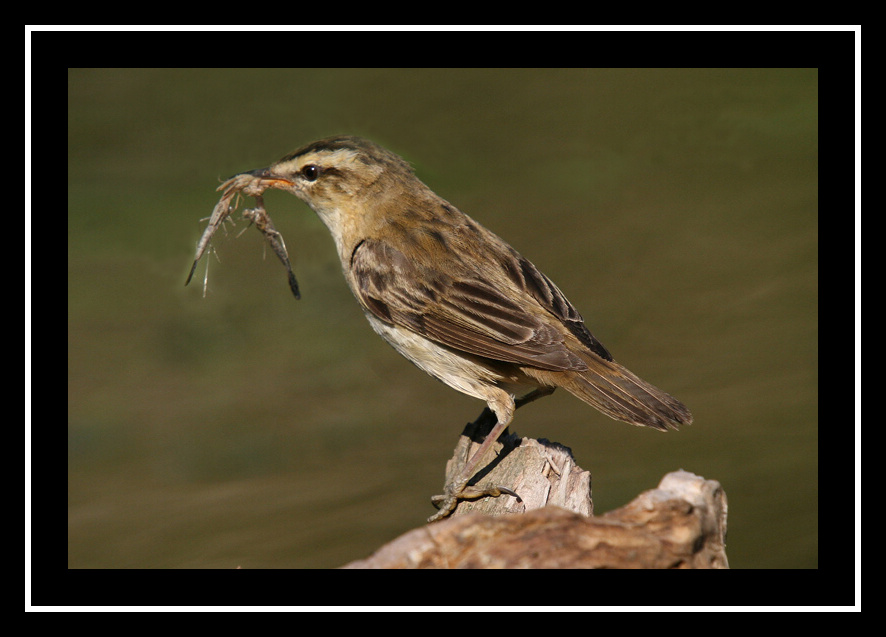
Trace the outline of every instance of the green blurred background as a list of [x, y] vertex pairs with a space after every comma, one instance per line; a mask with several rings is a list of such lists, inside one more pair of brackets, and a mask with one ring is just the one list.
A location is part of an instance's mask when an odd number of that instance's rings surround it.
[[71, 69], [69, 73], [68, 172], [68, 565], [73, 568], [211, 568], [333, 567], [369, 555], [375, 548], [425, 521], [461, 428], [484, 406], [423, 375], [372, 332], [346, 287], [328, 230], [304, 204], [283, 192], [268, 192], [265, 205], [286, 241], [302, 291], [302, 301], [292, 299], [283, 268], [255, 230], [218, 232], [203, 299], [204, 258], [190, 287], [183, 287], [197, 240], [216, 201], [219, 179], [265, 165], [306, 142], [334, 134], [361, 134], [406, 157], [429, 187], [510, 242], [558, 284], [620, 363], [689, 404], [696, 423], [677, 433], [662, 434], [613, 422], [563, 391], [519, 411], [512, 431], [565, 443], [592, 474], [596, 512], [616, 509], [679, 467], [721, 482], [729, 498], [728, 557], [733, 568], [818, 566], [817, 271], [818, 74], [816, 70], [378, 70]]

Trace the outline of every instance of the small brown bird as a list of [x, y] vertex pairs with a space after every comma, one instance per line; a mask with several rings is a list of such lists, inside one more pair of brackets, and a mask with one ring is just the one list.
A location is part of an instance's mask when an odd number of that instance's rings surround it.
[[561, 387], [616, 420], [663, 430], [692, 422], [691, 413], [680, 401], [644, 381], [614, 361], [608, 350], [589, 332], [581, 316], [553, 282], [503, 240], [441, 198], [415, 176], [411, 166], [399, 156], [370, 141], [358, 137], [340, 136], [317, 141], [298, 149], [267, 168], [246, 172], [258, 181], [258, 189], [275, 188], [289, 192], [307, 203], [327, 226], [335, 241], [345, 278], [374, 330], [413, 364], [458, 391], [485, 401], [498, 420], [479, 450], [435, 503], [440, 510], [431, 520], [447, 516], [462, 498], [513, 492], [502, 488], [478, 489], [467, 485], [482, 457], [512, 420], [516, 408]]

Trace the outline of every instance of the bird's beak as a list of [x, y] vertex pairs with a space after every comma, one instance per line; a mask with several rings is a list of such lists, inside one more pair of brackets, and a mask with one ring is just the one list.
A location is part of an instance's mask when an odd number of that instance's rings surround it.
[[273, 173], [268, 167], [245, 172], [240, 174], [252, 176], [260, 180], [259, 187], [285, 189], [294, 185], [294, 182], [282, 176]]

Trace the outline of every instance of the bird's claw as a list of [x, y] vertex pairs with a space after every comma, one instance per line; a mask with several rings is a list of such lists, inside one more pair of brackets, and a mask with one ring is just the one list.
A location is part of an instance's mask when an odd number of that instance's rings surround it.
[[498, 485], [481, 486], [467, 486], [467, 480], [449, 484], [444, 490], [444, 494], [432, 496], [431, 502], [439, 510], [428, 519], [429, 523], [437, 521], [449, 516], [455, 510], [460, 500], [474, 500], [486, 497], [498, 497], [502, 495], [509, 495], [516, 498], [518, 502], [522, 502], [520, 496], [514, 491], [506, 487]]

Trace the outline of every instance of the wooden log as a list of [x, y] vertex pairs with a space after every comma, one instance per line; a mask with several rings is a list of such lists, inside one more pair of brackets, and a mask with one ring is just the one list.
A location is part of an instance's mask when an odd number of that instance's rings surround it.
[[[515, 491], [522, 501], [506, 494], [496, 498], [485, 497], [478, 500], [460, 502], [451, 518], [479, 512], [488, 515], [506, 515], [517, 514], [551, 505], [558, 506], [583, 515], [591, 515], [593, 511], [591, 488], [591, 474], [575, 464], [571, 449], [560, 444], [541, 439], [522, 438], [506, 430], [485, 460], [485, 464], [471, 481], [472, 486], [500, 485]], [[477, 451], [494, 422], [482, 417], [476, 421], [467, 425], [446, 468], [445, 483], [452, 482], [466, 462]]]
[[[725, 550], [727, 499], [719, 483], [682, 470], [666, 474], [657, 488], [642, 493], [625, 506], [594, 518], [589, 473], [576, 465], [568, 448], [545, 440], [521, 439], [514, 435], [505, 435], [496, 449], [496, 456], [478, 475], [476, 483], [508, 486], [520, 495], [522, 503], [509, 495], [461, 503], [450, 518], [412, 530], [379, 549], [371, 557], [348, 564], [343, 568], [729, 568]], [[482, 440], [482, 432], [468, 427], [447, 467], [447, 477], [455, 474]]]

